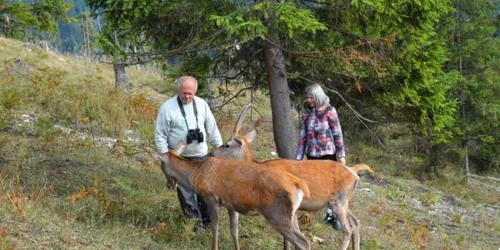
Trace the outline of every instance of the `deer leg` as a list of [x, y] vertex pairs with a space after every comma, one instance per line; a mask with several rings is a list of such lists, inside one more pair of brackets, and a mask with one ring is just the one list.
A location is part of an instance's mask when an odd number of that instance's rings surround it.
[[208, 206], [209, 216], [211, 220], [210, 224], [212, 231], [213, 238], [212, 241], [212, 250], [218, 250], [218, 233], [219, 213], [219, 205], [218, 203], [215, 199], [211, 198], [206, 200]]
[[[292, 229], [294, 232], [294, 234], [297, 234], [297, 232], [301, 235], [303, 236], [300, 231], [297, 215], [295, 213], [292, 218]], [[284, 238], [284, 250], [289, 250], [290, 248], [290, 246], [289, 241]]]
[[241, 249], [240, 248], [239, 246], [238, 235], [238, 224], [239, 214], [233, 210], [228, 208], [227, 210], [228, 210], [230, 225], [231, 233], [234, 245], [234, 249], [237, 250]]
[[286, 238], [285, 236], [283, 239], [284, 244], [283, 249], [286, 250], [290, 250], [290, 243]]
[[290, 250], [290, 243], [284, 236], [283, 241], [284, 239], [284, 244], [283, 249], [286, 250]]
[[[301, 232], [299, 226], [298, 217], [296, 213], [294, 213], [292, 219], [294, 233], [297, 238], [301, 238], [305, 239], [306, 249], [309, 249], [310, 247], [309, 243], [307, 239]], [[297, 249], [298, 249], [296, 245], [295, 247]]]
[[360, 248], [360, 243], [359, 224], [359, 220], [350, 212], [352, 211], [348, 211], [348, 213], [351, 229], [352, 227], [352, 246], [353, 250], [359, 250]]
[[349, 244], [352, 233], [352, 227], [349, 219], [348, 218], [348, 201], [344, 199], [337, 200], [337, 202], [331, 201], [330, 202], [332, 209], [337, 215], [337, 218], [341, 223], [343, 227], [343, 240], [340, 249], [345, 250], [347, 250], [347, 248]]
[[292, 225], [291, 220], [285, 227], [284, 229], [283, 225], [273, 225], [273, 226], [279, 233], [283, 235], [285, 242], [291, 242], [295, 247], [295, 249], [304, 250], [308, 250], [311, 248], [307, 239], [301, 232], [296, 230], [292, 228]]
[[284, 250], [290, 250], [290, 245], [288, 241], [287, 242], [286, 238], [283, 238], [284, 242]]
[[[292, 218], [292, 230], [294, 230], [294, 235], [297, 231], [298, 232], [301, 234], [298, 221], [298, 217], [296, 213], [295, 212]], [[285, 250], [289, 250], [290, 248], [289, 241], [284, 238], [284, 248]]]
[[[283, 236], [285, 241], [284, 246], [286, 246], [286, 241], [291, 242], [295, 247], [295, 249], [305, 250], [309, 250], [310, 246], [309, 242], [306, 237], [302, 234], [298, 228], [298, 223], [297, 219], [290, 209], [291, 208], [286, 207], [278, 208], [274, 207], [262, 211], [262, 213], [268, 222]], [[296, 226], [294, 226], [294, 217], [296, 221]], [[288, 213], [285, 212], [288, 211]]]

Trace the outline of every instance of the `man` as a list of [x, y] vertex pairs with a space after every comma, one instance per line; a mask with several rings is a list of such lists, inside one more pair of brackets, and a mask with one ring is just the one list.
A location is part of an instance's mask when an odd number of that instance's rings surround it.
[[[155, 132], [155, 143], [157, 151], [163, 154], [175, 147], [181, 140], [186, 146], [181, 156], [190, 160], [201, 160], [208, 157], [208, 143], [217, 148], [223, 144], [221, 136], [216, 124], [216, 121], [207, 103], [199, 97], [195, 96], [198, 85], [197, 80], [191, 76], [182, 76], [176, 80], [177, 90], [177, 95], [169, 99], [161, 105], [157, 118]], [[179, 183], [177, 186], [177, 193], [181, 208], [185, 216], [199, 220], [196, 230], [200, 225], [207, 226], [210, 222], [206, 203], [201, 196], [196, 195], [196, 200], [194, 190], [189, 186], [185, 186]]]

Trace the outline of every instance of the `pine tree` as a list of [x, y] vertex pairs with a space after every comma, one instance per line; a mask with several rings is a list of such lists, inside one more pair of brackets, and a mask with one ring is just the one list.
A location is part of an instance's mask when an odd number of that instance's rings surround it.
[[1, 0], [0, 3], [0, 15], [2, 16], [0, 26], [0, 34], [9, 38], [24, 39], [30, 39], [37, 38], [40, 34], [40, 32], [50, 34], [57, 33], [58, 29], [57, 25], [59, 21], [69, 22], [73, 20], [68, 17], [67, 13], [71, 6], [70, 4], [60, 0], [47, 0], [35, 1], [31, 3], [14, 2]]

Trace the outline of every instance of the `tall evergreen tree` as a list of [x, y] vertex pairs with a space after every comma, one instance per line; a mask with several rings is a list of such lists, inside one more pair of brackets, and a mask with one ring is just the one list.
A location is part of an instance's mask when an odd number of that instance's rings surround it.
[[448, 44], [453, 58], [446, 66], [446, 71], [458, 71], [461, 78], [454, 87], [450, 97], [459, 100], [457, 107], [458, 112], [453, 131], [455, 140], [453, 142], [459, 146], [463, 162], [468, 170], [469, 158], [473, 162], [476, 169], [480, 171], [498, 169], [500, 162], [499, 154], [500, 150], [500, 100], [497, 96], [500, 92], [500, 85], [498, 81], [500, 77], [500, 39], [498, 35], [500, 15], [498, 13], [500, 6], [500, 1], [478, 0], [454, 0], [455, 14], [449, 18], [453, 20], [448, 27], [450, 40]]
[[0, 0], [0, 34], [12, 38], [20, 39], [29, 38], [27, 39], [35, 38], [41, 32], [51, 34], [58, 33], [57, 24], [59, 20], [67, 22], [71, 21], [67, 14], [68, 11], [72, 5], [61, 0], [47, 0], [35, 1], [32, 3], [24, 3], [21, 1], [10, 1]]

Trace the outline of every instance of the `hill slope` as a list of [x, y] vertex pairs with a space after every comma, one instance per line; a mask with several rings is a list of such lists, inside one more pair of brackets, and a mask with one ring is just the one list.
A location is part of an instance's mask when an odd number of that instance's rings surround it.
[[[0, 107], [0, 249], [209, 249], [211, 238], [210, 230], [192, 233], [194, 222], [184, 219], [181, 215], [175, 192], [167, 189], [158, 163], [149, 158], [142, 148], [152, 146], [153, 123], [158, 105], [172, 93], [172, 86], [156, 74], [129, 69], [129, 75], [133, 88], [132, 94], [128, 96], [115, 90], [112, 69], [109, 65], [67, 57], [16, 41], [0, 38]], [[362, 176], [352, 206], [353, 213], [361, 220], [361, 249], [500, 249], [500, 191], [497, 184], [477, 183], [469, 190], [453, 179], [453, 175], [423, 183], [407, 178], [391, 176], [384, 170], [387, 163], [375, 159], [369, 148], [364, 148], [363, 158], [376, 172], [375, 176]], [[242, 217], [240, 221], [240, 241], [243, 249], [281, 249], [281, 237], [259, 217]], [[306, 222], [300, 227], [311, 241], [317, 237], [326, 240], [312, 242], [312, 249], [336, 249], [342, 235], [320, 222], [323, 216], [321, 212], [314, 215], [312, 224]], [[253, 146], [259, 159], [266, 159], [274, 148], [270, 120], [264, 94], [257, 105], [262, 117], [254, 125], [259, 131], [259, 137]], [[238, 104], [217, 113], [220, 128], [225, 139], [232, 128], [233, 116], [239, 108]], [[226, 213], [222, 213], [221, 238], [222, 249], [232, 249]]]

